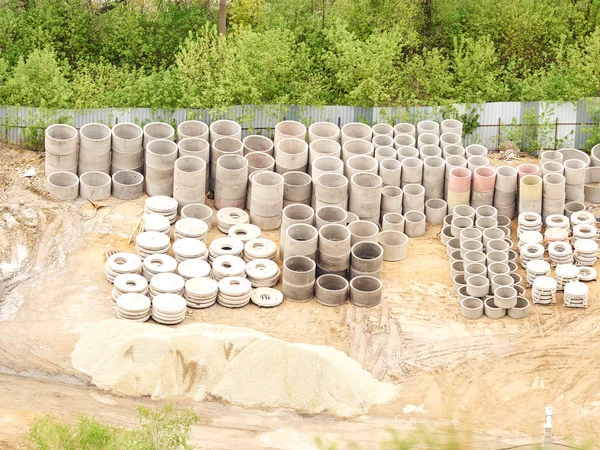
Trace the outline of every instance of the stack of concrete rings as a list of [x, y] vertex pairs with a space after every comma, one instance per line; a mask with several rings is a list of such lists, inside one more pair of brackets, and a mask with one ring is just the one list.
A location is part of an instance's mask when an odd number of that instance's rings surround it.
[[283, 268], [282, 292], [285, 298], [291, 301], [298, 302], [303, 302], [308, 301], [313, 298], [315, 280], [316, 276], [316, 264], [314, 260], [305, 256], [290, 256], [284, 261]]

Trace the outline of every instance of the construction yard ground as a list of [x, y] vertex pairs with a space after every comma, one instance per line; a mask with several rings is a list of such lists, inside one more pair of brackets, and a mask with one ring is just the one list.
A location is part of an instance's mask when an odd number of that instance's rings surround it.
[[[177, 405], [192, 406], [202, 419], [193, 429], [191, 443], [203, 449], [267, 448], [272, 449], [312, 449], [315, 435], [338, 443], [344, 449], [355, 443], [368, 450], [387, 437], [386, 426], [406, 431], [424, 423], [441, 434], [453, 426], [459, 438], [477, 448], [497, 448], [542, 441], [545, 406], [554, 407], [554, 436], [595, 439], [600, 421], [600, 285], [590, 282], [590, 306], [585, 310], [567, 310], [563, 306], [533, 307], [529, 318], [468, 321], [462, 318], [450, 284], [448, 259], [438, 237], [439, 227], [429, 225], [425, 237], [410, 240], [409, 256], [399, 263], [385, 263], [382, 275], [384, 297], [381, 305], [367, 310], [347, 304], [333, 309], [315, 303], [285, 303], [273, 309], [259, 308], [252, 304], [235, 311], [218, 305], [191, 313], [183, 323], [203, 322], [247, 327], [287, 341], [331, 346], [348, 354], [379, 380], [393, 382], [401, 388], [399, 401], [372, 407], [366, 415], [344, 420], [327, 415], [306, 416], [287, 410], [259, 410], [210, 402], [173, 399]], [[116, 397], [91, 385], [88, 378], [71, 367], [71, 354], [83, 330], [96, 322], [115, 317], [110, 285], [103, 274], [106, 250], [133, 251], [128, 241], [142, 212], [145, 197], [135, 201], [107, 200], [97, 211], [85, 200], [58, 203], [45, 193], [43, 154], [0, 145], [0, 294], [6, 298], [0, 313], [0, 448], [19, 448], [34, 416], [51, 413], [69, 421], [82, 412], [113, 424], [127, 426], [135, 424], [135, 406], [157, 404], [149, 398]], [[30, 166], [38, 171], [33, 179], [22, 176]], [[263, 234], [278, 242], [278, 231]], [[208, 241], [220, 234], [214, 226]]]

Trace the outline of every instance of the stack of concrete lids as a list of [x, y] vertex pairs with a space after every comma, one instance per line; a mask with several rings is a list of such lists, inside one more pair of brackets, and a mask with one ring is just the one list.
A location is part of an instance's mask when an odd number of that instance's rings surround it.
[[139, 293], [125, 293], [116, 299], [117, 306], [116, 311], [117, 318], [139, 322], [145, 322], [150, 318], [151, 302], [147, 296]]
[[161, 324], [172, 325], [180, 323], [184, 320], [186, 313], [186, 301], [181, 295], [175, 294], [159, 294], [154, 297], [152, 303], [152, 318], [157, 322]]
[[202, 220], [195, 218], [185, 218], [178, 220], [175, 224], [174, 238], [175, 240], [187, 238], [191, 238], [196, 239], [202, 241], [206, 241], [208, 230], [208, 225]]
[[242, 224], [246, 224], [250, 221], [248, 213], [242, 209], [238, 208], [230, 207], [220, 209], [217, 213], [217, 226], [220, 231], [227, 234], [229, 230], [232, 226]]
[[144, 260], [142, 274], [149, 283], [156, 274], [163, 273], [175, 273], [177, 266], [177, 261], [172, 257], [168, 255], [160, 254], [152, 255]]
[[246, 278], [240, 277], [227, 277], [220, 280], [218, 285], [219, 289], [217, 300], [219, 304], [226, 307], [235, 308], [243, 307], [249, 303], [252, 291], [251, 283]]
[[279, 291], [275, 289], [271, 288], [262, 287], [253, 290], [251, 296], [251, 301], [258, 306], [263, 307], [273, 307], [277, 306], [282, 303], [283, 299], [283, 294]]
[[177, 216], [178, 202], [174, 198], [166, 196], [159, 195], [157, 196], [150, 197], [146, 200], [144, 210], [146, 214], [159, 214], [164, 216], [168, 219], [170, 224], [173, 224], [175, 221]]
[[210, 265], [205, 261], [201, 259], [190, 259], [181, 262], [177, 268], [177, 273], [182, 276], [186, 280], [201, 277], [212, 278], [212, 269]]
[[244, 260], [248, 262], [257, 259], [266, 259], [275, 260], [277, 252], [277, 244], [273, 241], [268, 239], [262, 238], [259, 238], [248, 241], [244, 246]]
[[217, 281], [227, 277], [245, 277], [246, 264], [242, 258], [230, 255], [223, 255], [215, 258], [212, 265], [214, 279]]
[[159, 214], [144, 214], [143, 218], [144, 222], [144, 231], [150, 231], [159, 232], [170, 236], [170, 224], [169, 219]]
[[150, 283], [149, 292], [151, 299], [161, 294], [173, 294], [182, 295], [184, 290], [185, 280], [181, 276], [174, 273], [159, 273], [153, 277]]
[[199, 259], [206, 260], [208, 257], [208, 250], [204, 242], [191, 238], [185, 238], [174, 241], [172, 248], [178, 263], [190, 259]]
[[583, 308], [587, 307], [588, 303], [588, 293], [589, 291], [588, 286], [581, 282], [572, 282], [565, 285], [564, 290], [564, 307], [576, 307]]
[[221, 237], [223, 238], [218, 238], [212, 241], [209, 247], [209, 256], [208, 260], [211, 264], [217, 256], [228, 255], [240, 257], [244, 250], [244, 246], [243, 242], [238, 239], [227, 237]]
[[131, 253], [121, 252], [111, 255], [108, 259], [105, 265], [105, 276], [109, 282], [113, 283], [116, 277], [121, 274], [139, 274], [142, 267], [142, 259], [138, 256]]
[[112, 291], [112, 297], [115, 302], [122, 295], [129, 293], [135, 293], [145, 295], [148, 293], [148, 281], [142, 276], [138, 274], [119, 274], [114, 281], [114, 287]]
[[246, 266], [246, 275], [253, 288], [267, 287], [267, 288], [275, 286], [279, 280], [281, 272], [278, 265], [273, 260], [267, 259], [256, 259], [249, 262]]
[[249, 240], [256, 239], [261, 237], [262, 231], [258, 226], [251, 224], [239, 224], [231, 227], [228, 232], [228, 237], [236, 238], [240, 240], [244, 243], [248, 242]]
[[191, 308], [206, 308], [213, 305], [216, 301], [219, 290], [217, 281], [204, 277], [198, 277], [187, 280], [185, 284], [184, 295], [187, 305]]
[[143, 232], [137, 235], [136, 240], [136, 253], [143, 259], [151, 255], [158, 254], [168, 254], [170, 247], [170, 240], [169, 236], [159, 232], [153, 231]]

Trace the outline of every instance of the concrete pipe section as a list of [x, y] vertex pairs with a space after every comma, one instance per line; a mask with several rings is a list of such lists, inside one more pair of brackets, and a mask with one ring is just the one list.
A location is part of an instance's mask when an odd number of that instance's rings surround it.
[[285, 138], [275, 143], [275, 159], [276, 163], [275, 170], [278, 174], [283, 174], [290, 171], [297, 171], [306, 172], [308, 163], [308, 144], [303, 140], [296, 138]]
[[402, 165], [401, 186], [403, 189], [406, 184], [422, 184], [423, 176], [423, 170], [424, 164], [422, 160], [418, 158], [414, 157], [410, 157], [402, 160]]
[[210, 124], [210, 136], [209, 134], [210, 143], [212, 144], [216, 141], [221, 138], [230, 138], [235, 139], [239, 141], [241, 140], [241, 126], [236, 122], [229, 120], [218, 120]]
[[448, 185], [450, 177], [450, 173], [453, 168], [458, 167], [467, 168], [467, 161], [463, 156], [452, 155], [454, 156], [449, 156], [444, 159], [446, 163], [445, 168], [444, 190], [446, 197], [446, 201], [449, 192]]
[[425, 190], [425, 199], [444, 199], [444, 186], [445, 166], [446, 164], [444, 159], [438, 156], [429, 156], [423, 160], [423, 178], [422, 183]]
[[216, 209], [232, 207], [244, 209], [246, 204], [246, 194], [248, 175], [248, 161], [243, 157], [239, 155], [224, 155], [217, 160], [217, 165], [214, 201], [214, 205]]
[[538, 214], [542, 214], [542, 197], [543, 185], [541, 177], [534, 175], [524, 175], [519, 182], [520, 189], [519, 190], [519, 214], [526, 212], [534, 212]]
[[124, 200], [131, 200], [139, 198], [144, 195], [144, 176], [137, 171], [129, 170], [122, 170], [112, 174], [112, 193], [114, 197]]
[[378, 279], [383, 266], [384, 256], [384, 250], [382, 246], [377, 243], [366, 241], [355, 244], [351, 248], [350, 278], [367, 275]]
[[345, 165], [349, 159], [354, 156], [374, 156], [374, 148], [373, 144], [369, 141], [359, 139], [355, 139], [346, 142], [342, 146], [341, 157]]
[[465, 148], [459, 145], [448, 145], [443, 149], [442, 156], [445, 160], [446, 159], [452, 156], [459, 156], [465, 158], [466, 154]]
[[286, 206], [290, 204], [304, 204], [308, 205], [311, 203], [312, 187], [312, 181], [311, 176], [304, 172], [298, 171], [291, 171], [283, 174], [284, 184], [283, 206]]
[[306, 126], [299, 122], [295, 121], [287, 120], [289, 121], [282, 121], [276, 124], [274, 135], [275, 152], [277, 156], [278, 150], [278, 145], [281, 140], [291, 138], [300, 140], [305, 141], [307, 131]]
[[564, 174], [564, 167], [562, 163], [552, 161], [548, 161], [548, 162], [543, 163], [541, 167], [542, 167], [541, 171], [542, 179], [546, 175], [550, 173], [556, 173], [562, 175]]
[[207, 232], [208, 232], [212, 229], [213, 221], [213, 211], [211, 207], [204, 204], [188, 204], [181, 208], [181, 218], [195, 218], [201, 220], [206, 223], [208, 227]]
[[441, 133], [453, 133], [462, 136], [463, 125], [461, 121], [453, 119], [444, 119], [440, 125]]
[[[422, 185], [418, 184], [406, 184], [403, 189], [404, 194], [402, 203], [405, 214], [410, 211], [417, 211], [424, 212], [425, 198], [425, 189]], [[394, 212], [399, 212], [397, 211], [391, 211]]]
[[341, 128], [341, 143], [343, 148], [345, 143], [351, 140], [363, 140], [371, 142], [372, 136], [372, 129], [367, 125], [363, 123], [353, 122], [355, 123], [349, 123], [345, 125]]
[[131, 123], [120, 123], [113, 126], [112, 131], [112, 151], [124, 154], [137, 154], [141, 152], [143, 148], [143, 138], [144, 134], [142, 128], [135, 124]]
[[77, 175], [69, 172], [58, 171], [47, 177], [47, 181], [46, 185], [49, 194], [54, 197], [60, 200], [74, 200], [79, 194], [79, 179]]
[[210, 163], [210, 147], [209, 143], [205, 140], [199, 138], [191, 137], [190, 138], [180, 139], [177, 144], [178, 148], [178, 156], [180, 157], [191, 156], [198, 157], [205, 161], [208, 170]]
[[473, 172], [476, 168], [481, 167], [485, 167], [489, 166], [489, 161], [487, 157], [481, 156], [472, 156], [467, 158], [467, 168]]
[[248, 154], [243, 157], [248, 161], [248, 171], [249, 175], [254, 172], [259, 171], [274, 171], [275, 161], [273, 157], [265, 153], [257, 152], [253, 152]]
[[310, 225], [301, 223], [293, 224], [288, 227], [285, 234], [285, 246], [284, 261], [293, 256], [305, 256], [312, 259], [316, 258], [318, 247], [319, 232], [316, 228]]
[[581, 202], [568, 202], [570, 203], [566, 203], [565, 208], [564, 214], [570, 219], [572, 215], [578, 212], [584, 211], [585, 209], [585, 204]]
[[381, 178], [377, 175], [370, 173], [357, 173], [351, 179], [349, 203], [349, 211], [355, 213], [361, 219], [369, 219], [378, 218], [380, 214], [382, 183]]
[[155, 140], [162, 139], [174, 141], [175, 135], [175, 131], [173, 127], [169, 124], [162, 122], [151, 122], [144, 126], [143, 131], [143, 146], [145, 150], [147, 148], [149, 143]]
[[310, 143], [309, 148], [309, 173], [311, 173], [312, 167], [313, 162], [318, 159], [325, 156], [333, 157], [337, 159], [341, 159], [341, 147], [338, 142], [326, 139], [320, 139]]
[[77, 130], [73, 126], [62, 124], [55, 124], [46, 128], [45, 133], [45, 145], [44, 147], [46, 151], [54, 155], [62, 156], [69, 155], [76, 152], [79, 138]]
[[406, 147], [416, 148], [416, 141], [415, 137], [406, 134], [402, 134], [394, 137], [394, 148], [398, 150], [401, 148]]
[[343, 162], [340, 158], [331, 156], [322, 156], [313, 161], [312, 167], [309, 167], [312, 180], [314, 186], [320, 175], [325, 173], [329, 173], [343, 175], [344, 171], [344, 166]]
[[461, 302], [461, 314], [465, 319], [474, 320], [478, 319], [482, 317], [484, 311], [484, 307], [482, 299], [471, 297], [465, 297]]
[[394, 137], [398, 136], [399, 135], [408, 135], [412, 137], [416, 137], [416, 128], [413, 124], [407, 123], [399, 123], [395, 125], [393, 129], [394, 133]]
[[383, 260], [388, 261], [400, 261], [406, 258], [408, 249], [408, 236], [402, 232], [390, 230], [379, 232], [378, 239], [378, 243], [383, 249]]
[[308, 301], [313, 298], [316, 273], [316, 264], [314, 260], [305, 256], [293, 256], [286, 258], [283, 264], [282, 279], [282, 293], [287, 300], [295, 302], [303, 302]]
[[341, 305], [347, 302], [348, 296], [349, 283], [344, 277], [333, 274], [327, 274], [319, 276], [316, 280], [314, 294], [315, 300], [322, 305], [332, 307]]
[[447, 213], [447, 203], [443, 199], [437, 198], [433, 198], [425, 201], [425, 205], [426, 223], [433, 225], [441, 225], [443, 222], [443, 220]]
[[321, 270], [332, 273], [345, 271], [350, 267], [351, 234], [349, 230], [345, 225], [337, 224], [325, 224], [319, 229], [318, 250], [317, 263]]
[[80, 148], [79, 161], [80, 173], [91, 171], [100, 171], [108, 173], [110, 169], [111, 159], [111, 131], [109, 127], [103, 124], [95, 123], [91, 123], [82, 126], [79, 133], [80, 139]]
[[442, 150], [448, 146], [451, 145], [458, 145], [462, 146], [462, 140], [461, 136], [451, 132], [446, 132], [448, 133], [442, 133], [440, 136], [440, 146]]
[[376, 148], [374, 156], [378, 163], [385, 159], [390, 159], [395, 160], [396, 158], [397, 151], [391, 146], [383, 146]]
[[273, 141], [266, 137], [261, 135], [249, 135], [244, 138], [242, 142], [243, 144], [243, 152], [244, 156], [248, 155], [251, 153], [267, 154], [265, 155], [273, 156], [274, 150], [274, 146]]
[[339, 142], [341, 134], [340, 128], [336, 124], [329, 122], [315, 122], [309, 126], [308, 131], [309, 143], [319, 140], [329, 140]]
[[477, 144], [473, 144], [466, 147], [465, 150], [467, 160], [470, 158], [475, 156], [484, 157], [487, 159], [488, 154], [488, 150], [485, 146]]
[[201, 121], [193, 120], [188, 120], [180, 123], [177, 129], [177, 135], [178, 141], [189, 138], [197, 138], [208, 142], [209, 138], [209, 129], [208, 125]]
[[320, 208], [316, 211], [315, 218], [315, 222], [317, 230], [318, 230], [323, 226], [330, 223], [343, 225], [347, 225], [347, 212], [343, 209], [339, 207], [335, 206], [325, 206]]
[[386, 135], [374, 135], [372, 142], [375, 149], [376, 150], [381, 147], [393, 147], [393, 137]]
[[356, 306], [363, 307], [372, 307], [380, 304], [382, 296], [383, 286], [380, 280], [376, 278], [368, 276], [360, 276], [353, 278], [350, 282], [350, 302]]
[[108, 174], [101, 172], [87, 172], [81, 175], [79, 182], [80, 182], [80, 197], [94, 201], [99, 201], [108, 199], [111, 194], [112, 182], [111, 178]]
[[423, 147], [428, 146], [434, 146], [439, 147], [439, 136], [429, 133], [423, 133], [425, 134], [420, 134], [417, 139], [417, 149], [421, 150]]
[[397, 149], [397, 154], [396, 156], [398, 160], [402, 162], [403, 161], [408, 158], [417, 158], [422, 159], [421, 156], [420, 151], [414, 147], [410, 146], [402, 146]]
[[191, 204], [205, 203], [205, 191], [207, 178], [206, 173], [206, 162], [201, 158], [194, 156], [185, 156], [177, 159], [175, 163], [174, 174], [173, 196], [178, 202], [180, 211], [183, 206]]
[[323, 173], [318, 178], [314, 186], [314, 197], [313, 208], [317, 209], [323, 206], [338, 206], [343, 209], [347, 209], [348, 201], [348, 179], [344, 176], [340, 174], [330, 173]]
[[549, 151], [545, 151], [541, 152], [540, 157], [540, 164], [542, 167], [544, 163], [549, 162], [553, 162], [562, 164], [563, 162], [563, 154], [557, 151], [551, 150]]
[[586, 202], [596, 203], [594, 204], [600, 203], [600, 187], [598, 187], [598, 183], [600, 183], [600, 167], [589, 167], [585, 169], [585, 179], [584, 198]]
[[149, 196], [160, 195], [173, 196], [174, 169], [178, 154], [177, 146], [172, 140], [162, 139], [155, 139], [150, 141], [146, 144], [145, 161], [146, 185], [146, 191]]
[[405, 232], [408, 237], [420, 237], [425, 234], [426, 226], [426, 217], [424, 213], [419, 211], [409, 211], [404, 214], [405, 224]]
[[440, 128], [438, 123], [434, 121], [430, 120], [424, 120], [417, 123], [417, 135], [427, 134], [425, 133], [432, 134], [439, 136], [440, 134]]
[[383, 186], [392, 186], [399, 187], [401, 183], [401, 175], [402, 165], [400, 161], [393, 159], [385, 159], [380, 162], [379, 169], [379, 175], [382, 179]]
[[449, 212], [453, 212], [454, 208], [460, 205], [469, 205], [470, 201], [471, 187], [471, 181], [472, 175], [470, 170], [462, 167], [456, 167], [451, 169], [449, 178], [447, 200]]
[[402, 214], [403, 194], [403, 190], [396, 186], [386, 186], [382, 188], [381, 207], [381, 214], [384, 215], [391, 212], [394, 212]]
[[588, 167], [590, 164], [590, 157], [586, 153], [582, 151], [577, 149], [567, 148], [557, 150], [563, 155], [563, 163], [569, 160], [573, 160], [573, 159], [582, 161], [584, 163], [584, 167]]
[[374, 157], [363, 155], [356, 155], [348, 159], [345, 166], [345, 174], [347, 178], [351, 179], [352, 176], [357, 173], [364, 172], [377, 174], [379, 165], [377, 161]]
[[379, 123], [372, 126], [373, 139], [377, 136], [385, 136], [392, 137], [392, 139], [394, 135], [394, 131], [393, 126], [387, 123]]
[[314, 225], [315, 217], [315, 213], [312, 207], [302, 204], [294, 204], [284, 207], [282, 213], [282, 219], [280, 231], [280, 258], [283, 262], [285, 258], [286, 234], [287, 229], [292, 225], [297, 224], [304, 224], [312, 226]]
[[378, 243], [379, 228], [377, 224], [369, 221], [360, 220], [348, 224], [348, 229], [351, 235], [351, 247], [360, 242], [367, 241]]
[[391, 230], [402, 232], [404, 232], [404, 228], [405, 222], [404, 218], [401, 214], [395, 213], [388, 213], [382, 216], [382, 231]]
[[564, 162], [564, 174], [566, 182], [565, 193], [566, 202], [570, 202], [574, 201], [579, 202], [584, 202], [585, 198], [585, 175], [586, 167], [583, 161], [576, 159], [571, 159]]
[[252, 193], [249, 210], [251, 223], [255, 224], [265, 231], [279, 228], [281, 224], [281, 219], [283, 206], [284, 184], [283, 176], [274, 172], [254, 172], [252, 179]]
[[471, 199], [471, 206], [476, 207], [487, 205], [491, 206], [493, 203], [496, 178], [496, 170], [491, 167], [477, 167], [474, 171], [472, 177], [473, 181]]
[[210, 170], [210, 188], [214, 190], [214, 186], [217, 167], [217, 162], [220, 157], [227, 154], [230, 155], [236, 155], [243, 156], [243, 145], [240, 140], [232, 137], [221, 137], [213, 141], [212, 140], [210, 159], [211, 163]]

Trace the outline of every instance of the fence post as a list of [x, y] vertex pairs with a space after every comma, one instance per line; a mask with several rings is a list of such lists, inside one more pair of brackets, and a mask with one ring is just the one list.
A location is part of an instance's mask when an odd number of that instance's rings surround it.
[[498, 125], [497, 142], [497, 150], [499, 150], [500, 141], [501, 137], [501, 119], [499, 116], [498, 121]]
[[558, 125], [559, 125], [558, 117], [556, 117], [555, 125], [554, 142], [554, 149], [556, 152], [558, 144], [557, 146]]

